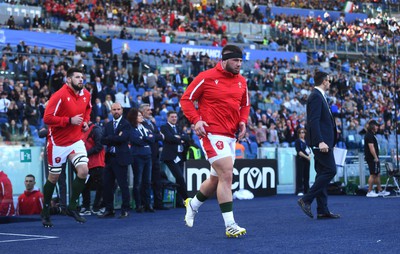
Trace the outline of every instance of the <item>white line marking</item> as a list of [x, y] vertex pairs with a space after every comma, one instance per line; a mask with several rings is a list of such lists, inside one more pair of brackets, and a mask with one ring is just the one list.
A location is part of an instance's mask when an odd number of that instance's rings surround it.
[[29, 237], [34, 237], [32, 238], [23, 239], [5, 240], [0, 240], [0, 243], [10, 242], [27, 241], [34, 240], [38, 240], [53, 239], [58, 238], [57, 236], [53, 236], [35, 235], [18, 234], [10, 233], [0, 233], [0, 235], [11, 236]]

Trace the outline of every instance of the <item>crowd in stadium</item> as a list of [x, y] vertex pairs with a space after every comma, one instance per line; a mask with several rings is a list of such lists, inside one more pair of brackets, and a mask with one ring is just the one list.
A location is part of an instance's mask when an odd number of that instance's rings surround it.
[[[24, 19], [24, 24], [17, 24], [10, 18], [6, 24], [11, 29], [49, 28], [62, 20], [87, 23], [90, 27], [88, 35], [93, 35], [97, 25], [104, 24], [121, 26], [120, 38], [126, 39], [131, 37], [124, 27], [156, 28], [160, 31], [184, 31], [225, 35], [226, 27], [217, 25], [217, 21], [241, 22], [270, 25], [277, 37], [266, 37], [263, 44], [275, 45], [277, 51], [282, 45], [285, 50], [297, 52], [307, 51], [308, 65], [302, 65], [290, 60], [271, 58], [243, 61], [243, 75], [247, 80], [251, 102], [251, 110], [247, 125], [247, 134], [238, 142], [245, 147], [244, 158], [256, 158], [257, 147], [294, 147], [298, 131], [306, 126], [306, 101], [313, 88], [315, 71], [322, 69], [330, 73], [331, 88], [327, 99], [336, 122], [339, 142], [337, 146], [349, 149], [349, 154], [356, 154], [363, 149], [363, 137], [366, 131], [366, 123], [373, 118], [379, 123], [378, 139], [381, 155], [390, 155], [396, 147], [396, 121], [400, 120], [400, 110], [396, 108], [396, 96], [398, 92], [399, 60], [394, 59], [385, 52], [377, 56], [365, 54], [358, 59], [350, 61], [340, 57], [333, 51], [317, 50], [313, 51], [305, 50], [308, 39], [317, 39], [321, 41], [366, 42], [370, 45], [390, 45], [394, 42], [392, 31], [398, 30], [397, 21], [381, 13], [373, 18], [346, 23], [343, 16], [337, 21], [331, 20], [329, 16], [302, 18], [298, 16], [272, 15], [268, 10], [262, 14], [255, 1], [223, 8], [212, 4], [201, 7], [190, 5], [183, 1], [131, 5], [123, 1], [61, 1], [47, 0], [35, 2], [43, 6], [47, 13], [32, 20]], [[52, 94], [61, 88], [66, 80], [67, 70], [74, 65], [84, 69], [86, 89], [91, 93], [93, 106], [91, 121], [102, 127], [112, 119], [111, 104], [119, 101], [125, 114], [132, 108], [138, 108], [144, 103], [150, 104], [156, 127], [166, 124], [168, 111], [178, 111], [178, 124], [191, 139], [191, 144], [200, 148], [198, 137], [193, 133], [193, 128], [182, 113], [179, 102], [184, 91], [198, 73], [215, 66], [218, 60], [205, 55], [187, 54], [156, 49], [142, 49], [133, 55], [124, 50], [119, 54], [104, 52], [95, 43], [91, 52], [58, 50], [29, 45], [22, 41], [17, 45], [6, 45], [2, 48], [0, 66], [0, 108], [1, 140], [6, 144], [22, 144], [34, 146], [44, 146], [45, 138], [38, 136], [45, 128], [43, 117], [47, 102]], [[341, 10], [344, 3], [337, 1], [272, 1], [275, 5], [319, 8], [329, 10]], [[183, 67], [161, 73], [160, 66], [178, 64]], [[72, 26], [66, 32], [79, 35], [81, 30]], [[365, 2], [357, 0], [356, 5]], [[293, 44], [288, 37], [294, 39]]]
[[[260, 138], [254, 139], [259, 145], [282, 144], [292, 144], [295, 137], [296, 129], [304, 120], [305, 102], [313, 81], [312, 76], [315, 69], [321, 62], [330, 62], [333, 82], [330, 96], [333, 112], [345, 121], [337, 121], [344, 134], [348, 131], [355, 134], [361, 131], [366, 120], [370, 118], [377, 118], [383, 123], [382, 132], [393, 134], [392, 113], [394, 93], [393, 80], [398, 73], [393, 73], [388, 55], [381, 55], [378, 62], [370, 58], [364, 58], [353, 62], [341, 61], [334, 52], [326, 52], [321, 50], [309, 55], [310, 67], [300, 68], [287, 61], [272, 59], [262, 59], [247, 64], [255, 71], [247, 75], [248, 83], [252, 95], [253, 117], [249, 122], [254, 138], [257, 132]], [[193, 57], [170, 52], [142, 51], [133, 58], [124, 54], [113, 57], [109, 54], [103, 54], [94, 46], [92, 54], [83, 52], [61, 52], [37, 47], [33, 45], [24, 45], [22, 41], [18, 48], [7, 46], [3, 48], [1, 66], [2, 70], [14, 70], [19, 78], [6, 78], [2, 81], [3, 85], [2, 92], [18, 109], [12, 109], [6, 125], [3, 125], [2, 134], [4, 140], [11, 141], [6, 129], [13, 119], [19, 127], [25, 119], [30, 119], [30, 125], [40, 128], [44, 103], [53, 92], [62, 84], [66, 69], [73, 65], [83, 65], [90, 76], [89, 89], [94, 90], [90, 83], [98, 79], [97, 75], [101, 74], [100, 80], [104, 92], [110, 94], [113, 100], [116, 93], [128, 91], [131, 97], [131, 105], [137, 105], [150, 94], [161, 99], [160, 104], [153, 109], [156, 114], [162, 111], [162, 105], [170, 107], [171, 97], [179, 97], [178, 91], [182, 91], [189, 83], [190, 79], [200, 71], [215, 65], [216, 61], [206, 56], [202, 57], [200, 66], [195, 69], [195, 62], [189, 60]], [[162, 23], [174, 30], [178, 30], [179, 24], [177, 16], [186, 16], [182, 23], [197, 24], [195, 28], [214, 33], [219, 30], [212, 18], [234, 21], [244, 21], [236, 18], [241, 15], [261, 23], [267, 15], [254, 13], [257, 3], [246, 2], [242, 9], [240, 5], [230, 8], [221, 8], [211, 5], [204, 7], [202, 12], [190, 5], [178, 2], [171, 6], [163, 2], [126, 6], [117, 1], [110, 4], [98, 0], [95, 5], [89, 1], [77, 4], [66, 1], [45, 1], [47, 14], [64, 20], [88, 22], [92, 19], [93, 25], [108, 22], [114, 22], [130, 26], [155, 27]], [[360, 23], [348, 24], [342, 20], [331, 22], [328, 17], [318, 18], [304, 22], [299, 17], [279, 15], [267, 21], [281, 32], [291, 32], [296, 38], [313, 38], [321, 36], [328, 39], [345, 41], [358, 40], [367, 40], [382, 43], [390, 41], [388, 30], [389, 26], [397, 25], [383, 15]], [[187, 62], [191, 69], [191, 78], [186, 69], [180, 73], [169, 73], [165, 76], [151, 70], [138, 73], [138, 61], [142, 63], [145, 56], [166, 54], [164, 59], [169, 63]], [[270, 140], [268, 131], [273, 121], [278, 133], [279, 140]], [[350, 141], [345, 139], [348, 135], [343, 135], [342, 140], [350, 147], [359, 147], [353, 143], [361, 140], [357, 135]], [[156, 76], [156, 83], [149, 85], [143, 82], [143, 76]], [[38, 110], [35, 116], [30, 116], [31, 106]], [[176, 82], [176, 75], [182, 76], [179, 83]], [[256, 128], [261, 120], [263, 129]], [[99, 98], [104, 103], [105, 93]], [[301, 46], [292, 48], [292, 50], [301, 50]], [[85, 61], [91, 57], [96, 61]], [[24, 52], [34, 56], [29, 58]], [[138, 21], [133, 17], [141, 17]]]

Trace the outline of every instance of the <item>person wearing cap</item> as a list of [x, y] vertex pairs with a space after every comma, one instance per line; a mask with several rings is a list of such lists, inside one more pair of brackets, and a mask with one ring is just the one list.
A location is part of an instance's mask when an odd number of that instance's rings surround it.
[[[364, 151], [365, 159], [367, 163], [369, 169], [370, 175], [368, 181], [368, 193], [365, 195], [368, 197], [373, 197], [386, 196], [390, 194], [390, 192], [384, 191], [382, 189], [380, 179], [380, 170], [379, 149], [378, 142], [376, 136], [375, 136], [379, 128], [379, 123], [375, 120], [370, 120], [367, 125], [367, 132], [364, 137]], [[377, 185], [378, 193], [373, 190], [373, 185], [375, 184]]]
[[[194, 218], [199, 208], [207, 199], [216, 193], [219, 205], [226, 226], [226, 237], [237, 237], [246, 234], [246, 229], [241, 227], [236, 223], [233, 215], [232, 188], [233, 167], [235, 159], [236, 134], [238, 131], [238, 141], [245, 137], [247, 121], [250, 109], [250, 104], [246, 79], [240, 73], [242, 62], [242, 50], [234, 45], [226, 45], [222, 50], [222, 60], [213, 68], [199, 74], [190, 84], [180, 100], [182, 109], [185, 115], [194, 126], [195, 133], [201, 138], [200, 142], [207, 159], [211, 165], [210, 177], [201, 184], [199, 192], [193, 197], [185, 200], [186, 211], [185, 220], [187, 226], [192, 227], [194, 222]], [[197, 100], [198, 108], [194, 105]]]
[[317, 219], [339, 219], [340, 215], [331, 213], [328, 207], [328, 196], [327, 187], [336, 174], [336, 165], [333, 152], [333, 149], [337, 142], [337, 133], [336, 124], [328, 103], [325, 97], [325, 92], [329, 90], [330, 86], [330, 81], [327, 73], [318, 71], [314, 76], [315, 86], [310, 95], [307, 101], [307, 116], [306, 135], [305, 139], [309, 147], [313, 147], [316, 175], [314, 184], [304, 196], [297, 201], [303, 212], [312, 219], [314, 217], [310, 207], [314, 199], [317, 201]]

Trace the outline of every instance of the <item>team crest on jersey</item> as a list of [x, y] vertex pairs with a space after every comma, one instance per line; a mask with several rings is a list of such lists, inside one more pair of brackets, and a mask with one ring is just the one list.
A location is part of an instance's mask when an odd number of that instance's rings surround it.
[[83, 97], [84, 102], [86, 103], [86, 97]]
[[242, 88], [242, 83], [240, 81], [238, 84], [239, 88]]
[[67, 97], [67, 100], [70, 101], [70, 97]]
[[214, 81], [217, 86], [219, 81], [219, 80], [216, 80]]
[[56, 157], [55, 160], [56, 163], [60, 163], [61, 159], [60, 157]]
[[224, 143], [221, 141], [217, 141], [216, 144], [215, 144], [218, 149], [221, 150], [224, 148]]

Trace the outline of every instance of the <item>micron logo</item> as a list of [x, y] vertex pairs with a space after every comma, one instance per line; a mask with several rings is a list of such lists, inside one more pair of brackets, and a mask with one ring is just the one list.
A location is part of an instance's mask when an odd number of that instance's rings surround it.
[[[246, 182], [250, 189], [254, 189], [263, 188], [263, 189], [276, 187], [275, 178], [275, 171], [270, 167], [262, 167], [261, 169], [256, 167], [244, 167], [239, 170], [235, 168], [233, 170], [233, 175], [239, 177], [238, 181], [234, 181], [232, 185], [232, 189], [244, 189]], [[200, 186], [204, 179], [208, 178], [210, 174], [210, 170], [207, 168], [187, 168], [187, 190], [192, 192], [194, 187], [199, 191]], [[268, 180], [268, 174], [269, 176], [269, 183]], [[195, 183], [195, 186], [192, 185]]]

